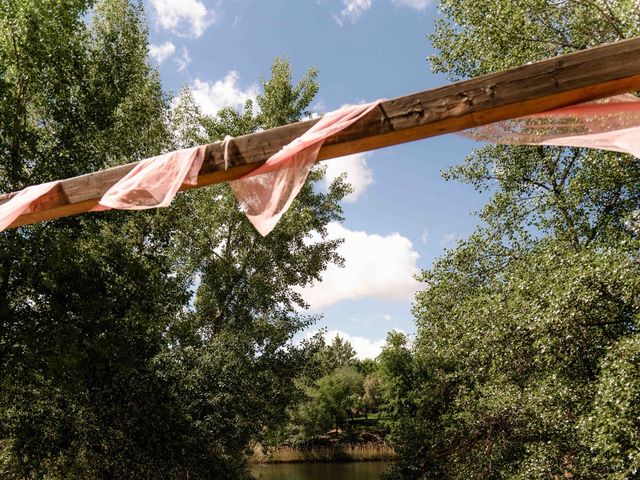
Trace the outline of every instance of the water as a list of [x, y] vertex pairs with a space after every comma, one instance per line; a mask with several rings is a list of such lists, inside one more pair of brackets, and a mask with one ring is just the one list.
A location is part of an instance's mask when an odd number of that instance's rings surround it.
[[375, 480], [380, 478], [381, 474], [387, 470], [390, 464], [387, 462], [355, 462], [353, 463], [309, 463], [275, 464], [255, 465], [252, 470], [257, 479], [263, 480]]

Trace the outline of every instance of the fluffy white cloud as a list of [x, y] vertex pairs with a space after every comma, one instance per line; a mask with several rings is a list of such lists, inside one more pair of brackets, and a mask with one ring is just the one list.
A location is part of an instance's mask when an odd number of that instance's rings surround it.
[[404, 6], [418, 10], [424, 10], [431, 2], [431, 0], [392, 0], [393, 4], [399, 6]]
[[229, 107], [240, 109], [244, 106], [246, 100], [250, 99], [255, 102], [256, 97], [259, 91], [258, 86], [254, 84], [243, 90], [238, 84], [239, 75], [237, 71], [229, 71], [223, 79], [212, 82], [208, 82], [197, 79], [190, 85], [193, 97], [196, 102], [205, 114], [214, 115], [222, 108]]
[[331, 264], [323, 273], [321, 281], [299, 289], [306, 302], [314, 309], [351, 299], [372, 298], [383, 300], [411, 300], [420, 285], [413, 277], [420, 272], [417, 266], [419, 255], [414, 249], [410, 240], [398, 233], [383, 236], [362, 231], [352, 231], [337, 223], [328, 224], [328, 238], [345, 240], [338, 249], [338, 253], [345, 259], [344, 269]]
[[343, 0], [344, 7], [339, 16], [334, 17], [337, 23], [342, 25], [345, 19], [350, 20], [352, 23], [358, 20], [360, 16], [371, 8], [373, 0]]
[[346, 180], [353, 188], [353, 192], [344, 198], [346, 202], [355, 202], [365, 189], [374, 182], [373, 177], [373, 172], [368, 166], [366, 160], [370, 154], [360, 153], [330, 160], [322, 163], [326, 168], [326, 175], [324, 181], [327, 188], [334, 180], [344, 173], [346, 173]]
[[176, 49], [175, 45], [172, 42], [168, 41], [160, 45], [150, 44], [149, 47], [149, 53], [150, 57], [154, 59], [159, 65], [165, 60], [174, 54]]
[[199, 0], [150, 0], [151, 5], [155, 8], [157, 24], [161, 27], [174, 33], [180, 36], [191, 37], [200, 37], [204, 32], [216, 19], [216, 11], [207, 9], [203, 2]]
[[[327, 343], [331, 343], [336, 336], [336, 335], [349, 342], [356, 352], [356, 357], [360, 359], [375, 358], [380, 354], [385, 343], [385, 339], [373, 340], [363, 337], [357, 336], [353, 336], [345, 332], [338, 330], [325, 331], [323, 335]], [[310, 338], [319, 331], [315, 330], [306, 334], [305, 337]]]
[[177, 58], [175, 60], [177, 67], [177, 72], [181, 72], [187, 69], [188, 66], [191, 62], [191, 58], [188, 50], [186, 47], [182, 47], [181, 55]]

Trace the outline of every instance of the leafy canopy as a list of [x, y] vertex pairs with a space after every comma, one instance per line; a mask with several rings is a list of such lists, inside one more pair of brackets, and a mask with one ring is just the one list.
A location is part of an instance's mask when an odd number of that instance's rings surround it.
[[[284, 418], [284, 411], [297, 391], [292, 379], [310, 355], [290, 342], [294, 334], [313, 320], [301, 313], [304, 303], [294, 288], [316, 279], [329, 262], [341, 262], [335, 251], [338, 242], [325, 239], [327, 222], [341, 220], [340, 200], [348, 191], [348, 186], [337, 180], [325, 194], [312, 186], [323, 175], [319, 169], [305, 187], [277, 229], [266, 239], [258, 236], [239, 209], [226, 184], [179, 196], [168, 210], [96, 213], [56, 220], [0, 233], [0, 477], [11, 479], [34, 478], [246, 478], [245, 456], [248, 446]], [[180, 97], [176, 109], [162, 90], [157, 71], [147, 63], [147, 32], [141, 4], [124, 0], [62, 0], [55, 2], [25, 0], [0, 2], [0, 188], [7, 192], [32, 184], [67, 177], [153, 156], [162, 152], [250, 132], [303, 118], [318, 88], [313, 68], [297, 83], [292, 82], [289, 62], [277, 59], [255, 107], [249, 104], [241, 113], [226, 109], [211, 117], [202, 114], [187, 93]], [[311, 235], [319, 241], [309, 245]]]
[[[632, 478], [640, 467], [634, 453], [640, 446], [637, 436], [629, 435], [636, 427], [634, 405], [640, 386], [633, 367], [640, 311], [637, 217], [640, 206], [640, 162], [624, 155], [599, 151], [545, 147], [486, 146], [474, 151], [462, 164], [445, 172], [445, 178], [466, 182], [492, 196], [479, 214], [483, 224], [421, 276], [428, 287], [417, 295], [414, 310], [419, 329], [407, 371], [393, 372], [396, 384], [408, 386], [397, 409], [391, 437], [400, 456], [395, 469], [399, 478]], [[456, 79], [492, 72], [638, 34], [638, 11], [635, 2], [526, 0], [521, 2], [464, 0], [440, 2], [441, 16], [431, 39], [438, 52], [429, 59], [436, 70]]]

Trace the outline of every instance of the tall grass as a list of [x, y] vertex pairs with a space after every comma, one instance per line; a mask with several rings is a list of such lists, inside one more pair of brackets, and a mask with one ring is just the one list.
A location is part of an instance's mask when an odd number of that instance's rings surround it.
[[371, 443], [352, 445], [341, 445], [321, 446], [309, 448], [296, 448], [284, 446], [280, 447], [264, 452], [259, 447], [255, 448], [253, 454], [250, 459], [250, 463], [292, 463], [315, 462], [342, 462], [365, 461], [391, 461], [395, 459], [395, 452], [390, 446], [382, 442]]

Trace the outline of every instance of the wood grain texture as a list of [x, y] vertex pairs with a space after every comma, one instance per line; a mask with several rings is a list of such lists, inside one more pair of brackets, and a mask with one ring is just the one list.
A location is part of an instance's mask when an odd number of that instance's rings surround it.
[[[571, 54], [385, 101], [357, 123], [326, 141], [319, 154], [319, 161], [453, 132], [498, 121], [541, 112], [555, 108], [640, 89], [640, 38], [635, 38]], [[183, 186], [183, 188], [196, 188], [239, 178], [260, 165], [283, 146], [308, 130], [318, 120], [310, 120], [235, 138], [229, 146], [229, 167], [226, 171], [220, 142], [207, 145], [205, 159], [196, 186]], [[31, 212], [18, 218], [10, 227], [23, 225], [89, 211], [109, 188], [136, 165], [129, 164], [65, 180]], [[0, 196], [0, 205], [12, 197], [13, 193]]]

